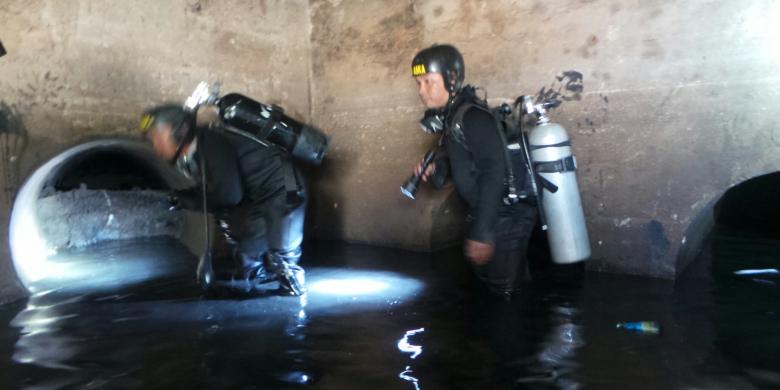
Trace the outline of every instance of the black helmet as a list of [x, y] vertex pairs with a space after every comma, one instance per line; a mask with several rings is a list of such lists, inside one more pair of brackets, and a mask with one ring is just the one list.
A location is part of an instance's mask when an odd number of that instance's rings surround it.
[[450, 93], [455, 93], [462, 87], [465, 76], [465, 68], [463, 58], [459, 51], [454, 46], [446, 44], [436, 44], [428, 48], [422, 50], [416, 54], [412, 62], [412, 74], [414, 77], [429, 73], [438, 73], [442, 74], [445, 86]]
[[166, 104], [154, 107], [144, 112], [139, 125], [140, 130], [145, 134], [154, 126], [161, 123], [170, 124], [172, 131], [171, 135], [174, 141], [177, 145], [177, 149], [171, 162], [175, 162], [179, 157], [184, 147], [192, 141], [195, 137], [195, 115], [191, 112], [185, 109], [181, 105], [171, 104]]
[[144, 112], [139, 125], [140, 130], [145, 133], [151, 128], [156, 125], [162, 123], [170, 124], [173, 131], [172, 136], [177, 143], [183, 142], [194, 123], [194, 116], [180, 105], [172, 104], [165, 104], [151, 108]]

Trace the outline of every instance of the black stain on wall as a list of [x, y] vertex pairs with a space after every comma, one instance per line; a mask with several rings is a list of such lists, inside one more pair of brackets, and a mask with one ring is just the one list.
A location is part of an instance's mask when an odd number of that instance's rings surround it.
[[0, 102], [0, 174], [2, 174], [3, 185], [3, 189], [10, 204], [13, 200], [14, 195], [17, 190], [20, 183], [19, 161], [27, 145], [28, 139], [28, 134], [25, 126], [18, 112], [4, 102]]
[[536, 101], [540, 102], [552, 100], [564, 101], [581, 100], [581, 95], [584, 90], [583, 81], [584, 79], [582, 73], [574, 70], [569, 70], [563, 72], [557, 76], [550, 86], [542, 88], [536, 95]]
[[191, 12], [195, 13], [199, 13], [203, 10], [204, 6], [202, 2], [198, 0], [198, 1], [190, 2], [186, 5]]
[[0, 57], [5, 56], [3, 55], [7, 54], [7, 53], [1, 41], [0, 42]]

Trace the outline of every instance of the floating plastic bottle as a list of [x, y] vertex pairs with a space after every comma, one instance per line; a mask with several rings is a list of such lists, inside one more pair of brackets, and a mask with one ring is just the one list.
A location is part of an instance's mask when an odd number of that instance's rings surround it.
[[655, 334], [659, 334], [661, 330], [660, 326], [657, 322], [651, 321], [642, 321], [640, 322], [625, 322], [616, 324], [616, 328], [621, 329], [625, 329], [642, 333]]

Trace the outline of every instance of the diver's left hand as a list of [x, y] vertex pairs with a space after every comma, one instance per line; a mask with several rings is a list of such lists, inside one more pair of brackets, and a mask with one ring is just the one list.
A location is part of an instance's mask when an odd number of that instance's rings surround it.
[[205, 104], [198, 107], [196, 115], [196, 126], [207, 126], [211, 124], [219, 124], [221, 120], [219, 113], [219, 108], [214, 105], [205, 105]]
[[464, 253], [469, 260], [476, 265], [484, 265], [491, 260], [494, 250], [494, 243], [488, 243], [467, 239], [465, 242]]

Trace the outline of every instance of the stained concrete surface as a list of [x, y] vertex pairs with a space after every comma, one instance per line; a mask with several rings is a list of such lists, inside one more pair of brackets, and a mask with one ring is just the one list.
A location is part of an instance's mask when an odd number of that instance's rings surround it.
[[[672, 278], [689, 262], [678, 253], [696, 255], [716, 200], [729, 188], [751, 178], [777, 170], [776, 156], [780, 135], [772, 108], [778, 102], [774, 19], [780, 13], [776, 2], [759, 0], [737, 3], [700, 0], [682, 4], [670, 1], [626, 2], [560, 0], [534, 3], [510, 0], [336, 2], [326, 0], [242, 2], [186, 1], [109, 4], [85, 0], [68, 3], [12, 0], [0, 3], [0, 36], [8, 53], [0, 59], [0, 106], [15, 119], [2, 133], [26, 142], [13, 142], [2, 152], [3, 221], [23, 178], [57, 152], [84, 138], [119, 134], [133, 137], [138, 112], [153, 103], [182, 100], [200, 80], [221, 80], [225, 90], [241, 92], [265, 102], [281, 104], [291, 115], [319, 126], [333, 138], [324, 166], [314, 169], [310, 236], [427, 250], [456, 242], [460, 212], [450, 189], [436, 193], [425, 187], [415, 202], [401, 197], [397, 188], [435, 139], [419, 132], [416, 122], [423, 112], [407, 67], [416, 50], [436, 42], [454, 42], [466, 56], [467, 82], [484, 87], [492, 104], [560, 86], [555, 79], [562, 71], [575, 70], [584, 75], [583, 91], [554, 112], [552, 118], [568, 128], [580, 163], [579, 180], [594, 253], [590, 269]], [[0, 266], [3, 275], [11, 275], [6, 255]], [[2, 288], [16, 289], [14, 280], [3, 281]]]
[[[333, 158], [346, 157], [317, 180], [317, 189], [328, 200], [313, 211], [321, 217], [321, 231], [328, 231], [328, 221], [338, 215], [341, 236], [351, 240], [411, 247], [430, 241], [428, 222], [447, 196], [423, 192], [413, 204], [398, 197], [396, 187], [436, 139], [418, 132], [417, 121], [423, 113], [408, 66], [416, 50], [437, 42], [454, 43], [463, 53], [466, 64], [466, 82], [483, 87], [494, 105], [524, 94], [537, 95], [542, 88], [556, 90], [562, 87], [555, 76], [572, 69], [584, 75], [583, 90], [552, 113], [551, 118], [568, 128], [580, 166], [578, 176], [594, 254], [589, 266], [595, 270], [674, 278], [699, 250], [702, 237], [711, 225], [705, 222], [715, 202], [727, 189], [748, 179], [777, 170], [778, 128], [773, 108], [778, 105], [777, 31], [772, 27], [780, 9], [775, 1], [754, 1], [735, 3], [713, 1], [673, 2], [548, 1], [543, 2], [463, 0], [458, 2], [434, 1], [312, 2], [313, 120], [333, 132]], [[409, 220], [418, 220], [418, 228], [410, 235]], [[372, 223], [381, 216], [388, 224]]]

